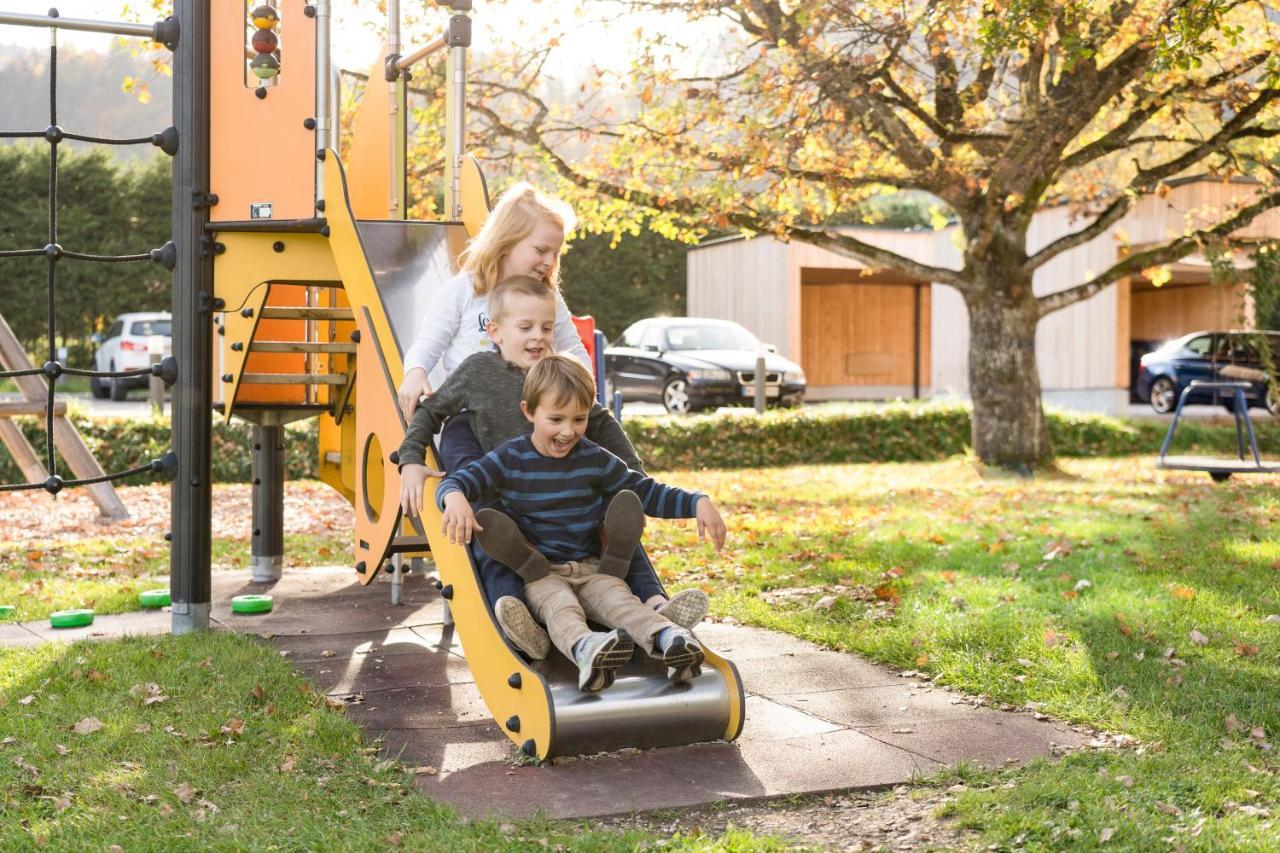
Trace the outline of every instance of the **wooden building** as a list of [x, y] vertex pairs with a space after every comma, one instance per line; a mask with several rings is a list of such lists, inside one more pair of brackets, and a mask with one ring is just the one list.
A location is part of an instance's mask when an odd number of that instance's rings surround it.
[[[762, 237], [712, 240], [688, 252], [688, 315], [736, 320], [806, 369], [809, 400], [962, 397], [967, 396], [968, 316], [962, 296], [952, 287], [864, 266], [855, 260], [806, 244]], [[1158, 287], [1141, 275], [1116, 283], [1091, 298], [1043, 318], [1037, 332], [1037, 356], [1045, 402], [1067, 408], [1115, 413], [1127, 407], [1134, 353], [1162, 340], [1202, 329], [1249, 327], [1253, 313], [1242, 285], [1210, 285], [1206, 259], [1194, 256], [1172, 266], [1172, 279]], [[1165, 195], [1144, 197], [1121, 220], [1092, 241], [1060, 254], [1038, 270], [1033, 284], [1039, 295], [1069, 288], [1108, 268], [1126, 254], [1216, 221], [1224, 207], [1256, 193], [1253, 183], [1196, 177], [1172, 184]], [[858, 238], [933, 266], [957, 268], [961, 262], [953, 227], [935, 231], [857, 228]], [[1028, 238], [1031, 252], [1086, 225], [1090, 219], [1075, 219], [1069, 206], [1047, 207], [1035, 216]], [[1280, 211], [1272, 210], [1256, 219], [1241, 235], [1280, 237]]]

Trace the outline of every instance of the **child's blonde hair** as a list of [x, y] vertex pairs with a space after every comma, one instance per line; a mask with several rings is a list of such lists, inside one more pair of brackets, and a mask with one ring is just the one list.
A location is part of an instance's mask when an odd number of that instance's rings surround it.
[[506, 315], [510, 298], [515, 295], [525, 295], [554, 301], [554, 290], [548, 282], [532, 276], [518, 275], [506, 278], [496, 284], [489, 294], [488, 307], [490, 321], [496, 324], [502, 320]]
[[[566, 237], [575, 227], [576, 219], [569, 204], [540, 192], [527, 182], [519, 182], [504, 192], [488, 215], [481, 229], [459, 256], [460, 270], [472, 273], [474, 290], [477, 295], [485, 295], [497, 284], [502, 260], [515, 246], [532, 232], [540, 220], [548, 221], [560, 228]], [[556, 255], [546, 278], [551, 287], [557, 288], [560, 282], [559, 255]]]
[[536, 362], [529, 370], [523, 386], [522, 399], [531, 414], [544, 399], [553, 404], [577, 403], [589, 410], [595, 398], [595, 382], [588, 370], [575, 358], [559, 354], [551, 354]]

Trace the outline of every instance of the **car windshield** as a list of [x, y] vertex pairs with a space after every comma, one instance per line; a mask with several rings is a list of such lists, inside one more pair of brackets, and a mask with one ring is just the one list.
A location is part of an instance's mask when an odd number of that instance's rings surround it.
[[702, 326], [677, 326], [667, 329], [667, 342], [669, 350], [756, 350], [759, 346], [758, 339], [740, 326], [715, 324]]
[[130, 334], [140, 336], [149, 336], [154, 335], [171, 336], [171, 321], [166, 319], [160, 319], [156, 320], [144, 320], [132, 322]]

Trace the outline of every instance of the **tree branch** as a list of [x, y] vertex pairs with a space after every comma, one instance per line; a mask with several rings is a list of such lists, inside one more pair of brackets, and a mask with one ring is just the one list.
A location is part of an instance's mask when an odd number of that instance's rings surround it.
[[1124, 121], [1098, 139], [1062, 158], [1057, 169], [1058, 173], [1081, 166], [1098, 158], [1122, 149], [1130, 144], [1130, 136], [1138, 130], [1177, 95], [1192, 88], [1208, 90], [1251, 70], [1271, 56], [1268, 51], [1253, 54], [1241, 63], [1201, 81], [1185, 80], [1151, 97], [1148, 105], [1131, 111]]
[[1106, 287], [1122, 278], [1153, 266], [1173, 262], [1185, 256], [1209, 239], [1229, 236], [1233, 231], [1246, 226], [1259, 215], [1280, 205], [1280, 191], [1276, 191], [1241, 209], [1234, 215], [1211, 228], [1199, 230], [1131, 255], [1089, 281], [1067, 289], [1039, 297], [1039, 316], [1042, 317], [1095, 295]]
[[905, 257], [895, 252], [872, 245], [843, 232], [797, 226], [788, 230], [787, 238], [813, 245], [866, 262], [880, 268], [887, 268], [925, 281], [949, 284], [962, 292], [967, 291], [967, 283], [958, 270], [927, 265]]

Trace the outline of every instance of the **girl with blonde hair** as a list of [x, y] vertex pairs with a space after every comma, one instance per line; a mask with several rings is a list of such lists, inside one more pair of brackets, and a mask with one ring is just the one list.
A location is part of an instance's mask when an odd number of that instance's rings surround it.
[[437, 292], [422, 319], [418, 334], [404, 357], [405, 376], [398, 390], [398, 401], [408, 421], [421, 396], [431, 392], [428, 375], [438, 361], [449, 374], [468, 356], [491, 348], [486, 328], [489, 319], [488, 294], [497, 282], [513, 276], [526, 275], [547, 281], [555, 291], [556, 309], [553, 349], [575, 357], [591, 370], [592, 365], [572, 323], [569, 311], [558, 289], [561, 249], [576, 222], [572, 209], [562, 201], [539, 192], [527, 182], [520, 182], [503, 193], [479, 232], [459, 257], [460, 271]]

